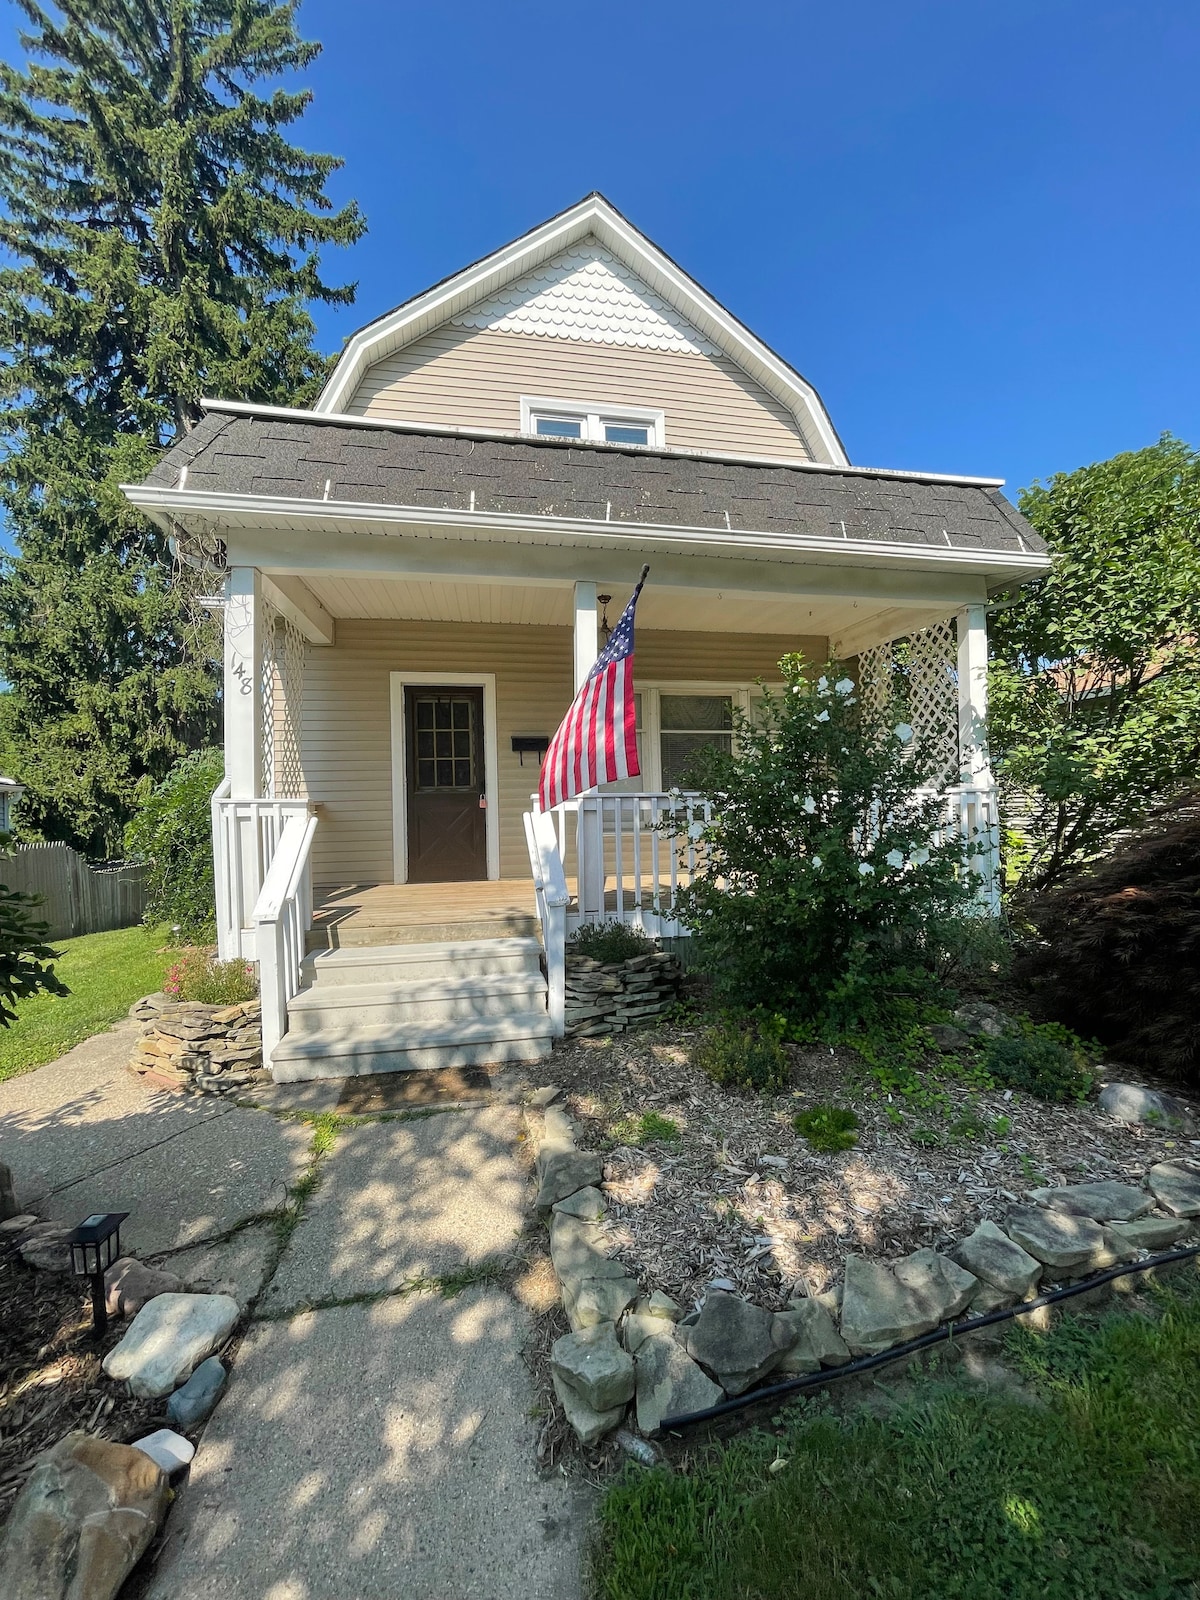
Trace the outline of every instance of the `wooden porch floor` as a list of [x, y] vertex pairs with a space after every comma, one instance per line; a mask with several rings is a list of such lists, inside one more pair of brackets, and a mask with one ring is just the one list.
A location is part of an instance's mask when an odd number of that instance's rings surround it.
[[355, 884], [315, 890], [313, 930], [309, 937], [309, 948], [489, 937], [537, 937], [538, 927], [532, 882], [526, 879], [420, 884]]

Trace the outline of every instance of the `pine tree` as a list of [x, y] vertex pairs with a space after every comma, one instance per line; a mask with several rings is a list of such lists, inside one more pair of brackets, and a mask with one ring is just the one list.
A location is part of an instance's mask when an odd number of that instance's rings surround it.
[[24, 68], [0, 64], [0, 245], [12, 264], [0, 268], [0, 405], [12, 447], [0, 470], [0, 496], [18, 552], [0, 576], [0, 671], [10, 688], [0, 701], [0, 759], [30, 786], [18, 817], [27, 834], [66, 840], [93, 854], [115, 853], [137, 802], [183, 752], [212, 741], [216, 715], [215, 673], [184, 584], [173, 582], [165, 538], [122, 500], [117, 485], [144, 475], [158, 451], [196, 423], [202, 393], [296, 404], [312, 396], [328, 366], [314, 350], [308, 302], [349, 303], [355, 291], [325, 282], [317, 259], [323, 246], [353, 243], [364, 229], [353, 204], [335, 211], [324, 190], [339, 161], [289, 144], [283, 131], [304, 114], [310, 91], [284, 92], [277, 80], [307, 67], [321, 48], [297, 33], [295, 0], [66, 0], [52, 10], [29, 0], [16, 0], [29, 20]]

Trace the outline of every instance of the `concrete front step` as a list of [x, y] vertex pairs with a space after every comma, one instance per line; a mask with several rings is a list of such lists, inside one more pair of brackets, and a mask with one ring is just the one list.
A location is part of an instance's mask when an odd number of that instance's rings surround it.
[[549, 1055], [552, 1043], [548, 1016], [544, 1010], [504, 1017], [431, 1024], [371, 1026], [361, 1024], [313, 1034], [287, 1033], [272, 1053], [271, 1072], [275, 1082], [300, 1082], [319, 1078], [533, 1061]]
[[546, 984], [539, 971], [536, 975], [508, 974], [394, 983], [379, 982], [319, 986], [299, 992], [288, 1005], [289, 1033], [304, 1034], [327, 1033], [342, 1026], [371, 1025], [415, 1026], [427, 1023], [446, 1023], [530, 1013], [546, 1006]]
[[473, 918], [436, 920], [418, 923], [386, 920], [368, 921], [360, 913], [343, 921], [318, 922], [307, 935], [306, 948], [309, 952], [321, 950], [410, 943], [455, 942], [519, 938], [537, 938], [538, 922], [535, 915], [512, 912]]
[[541, 945], [534, 938], [488, 938], [424, 943], [411, 942], [326, 949], [307, 955], [301, 967], [303, 983], [322, 990], [331, 987], [383, 983], [401, 983], [491, 977], [506, 974], [532, 977], [540, 973]]

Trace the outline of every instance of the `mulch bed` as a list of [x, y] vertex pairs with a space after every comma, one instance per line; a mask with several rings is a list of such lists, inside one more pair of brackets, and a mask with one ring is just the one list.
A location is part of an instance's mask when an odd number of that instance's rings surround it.
[[[860, 1058], [852, 1051], [790, 1047], [793, 1088], [779, 1096], [740, 1095], [721, 1089], [690, 1063], [701, 1029], [665, 1024], [646, 1033], [569, 1042], [557, 1048], [545, 1075], [562, 1086], [581, 1146], [605, 1151], [605, 1189], [616, 1253], [647, 1291], [661, 1288], [690, 1310], [714, 1278], [728, 1279], [737, 1293], [769, 1309], [779, 1309], [794, 1291], [820, 1293], [839, 1281], [845, 1256], [855, 1252], [887, 1261], [922, 1246], [945, 1248], [968, 1234], [983, 1217], [998, 1220], [1035, 1185], [1110, 1178], [1138, 1181], [1159, 1160], [1200, 1156], [1200, 1140], [1162, 1130], [1122, 1125], [1089, 1104], [1051, 1105], [1017, 1092], [978, 1091], [929, 1062], [930, 1086], [946, 1096], [944, 1108], [923, 1114], [870, 1090]], [[790, 1125], [796, 1111], [826, 1104], [852, 1107], [860, 1121], [857, 1146], [837, 1154], [816, 1153]], [[677, 1123], [678, 1139], [616, 1144], [615, 1125], [650, 1110]], [[931, 1148], [913, 1140], [924, 1132], [941, 1141]]]
[[7, 1245], [0, 1255], [0, 1523], [6, 1517], [38, 1455], [76, 1428], [119, 1442], [130, 1443], [165, 1423], [164, 1401], [139, 1399], [101, 1374], [101, 1360], [120, 1339], [127, 1325], [114, 1320], [101, 1344], [93, 1339], [90, 1290], [73, 1276], [32, 1269]]
[[481, 1067], [455, 1067], [417, 1072], [399, 1072], [361, 1075], [347, 1079], [336, 1105], [337, 1112], [352, 1115], [371, 1115], [422, 1107], [486, 1101], [492, 1096], [493, 1085], [487, 1071]]

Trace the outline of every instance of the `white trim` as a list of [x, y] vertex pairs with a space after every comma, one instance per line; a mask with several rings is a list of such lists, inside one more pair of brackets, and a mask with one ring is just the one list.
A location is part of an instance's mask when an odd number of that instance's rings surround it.
[[212, 491], [181, 491], [150, 485], [121, 484], [120, 488], [132, 504], [148, 512], [212, 512], [311, 520], [328, 526], [341, 520], [461, 531], [473, 543], [483, 536], [515, 533], [519, 542], [528, 542], [529, 534], [545, 533], [547, 545], [562, 545], [564, 533], [584, 542], [631, 544], [641, 549], [650, 541], [695, 553], [697, 546], [743, 559], [752, 552], [769, 552], [777, 556], [869, 556], [868, 565], [889, 565], [982, 568], [998, 566], [1033, 575], [1050, 569], [1051, 557], [1040, 553], [856, 539], [783, 534], [674, 525], [420, 507], [391, 506], [370, 502], [328, 501]]
[[318, 646], [333, 646], [335, 639], [335, 627], [334, 620], [311, 592], [307, 584], [301, 578], [279, 574], [272, 576], [264, 574], [262, 580], [264, 597], [271, 605], [294, 625], [308, 642]]
[[496, 679], [493, 673], [419, 672], [403, 670], [390, 672], [390, 719], [394, 881], [399, 884], [408, 882], [407, 791], [404, 691], [406, 687], [474, 687], [483, 689], [484, 717], [484, 761], [485, 827], [487, 880], [500, 879], [500, 854]]
[[579, 421], [583, 424], [580, 442], [604, 445], [608, 443], [603, 434], [603, 424], [609, 422], [647, 427], [648, 437], [645, 445], [616, 444], [615, 449], [662, 449], [665, 443], [665, 412], [661, 409], [608, 404], [586, 400], [562, 400], [553, 398], [521, 395], [520, 400], [521, 435], [541, 438], [546, 436], [537, 434], [536, 423], [539, 416], [556, 417]]
[[[306, 409], [202, 396], [200, 403], [202, 411], [307, 422], [311, 424], [360, 428], [448, 437], [511, 442], [519, 436], [507, 431], [363, 416], [341, 412], [318, 412]], [[663, 453], [677, 458], [785, 468], [805, 472], [972, 487], [1001, 488], [1006, 480], [1002, 478], [872, 467], [730, 452], [663, 446]], [[554, 448], [562, 442], [541, 438], [538, 443]], [[629, 447], [601, 445], [596, 448], [621, 450]]]
[[845, 464], [847, 458], [821, 400], [815, 389], [690, 278], [599, 195], [592, 196], [352, 334], [313, 409], [329, 414], [343, 409], [368, 367], [483, 300], [590, 233], [716, 346], [785, 405], [796, 419], [814, 452], [833, 464]]

